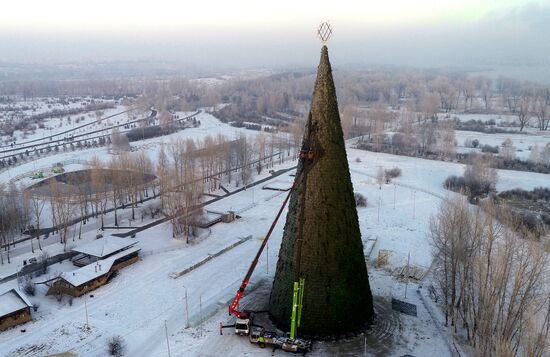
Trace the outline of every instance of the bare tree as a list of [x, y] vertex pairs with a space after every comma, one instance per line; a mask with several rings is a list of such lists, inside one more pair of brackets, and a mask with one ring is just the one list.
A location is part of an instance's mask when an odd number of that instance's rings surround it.
[[[302, 140], [304, 133], [304, 127], [305, 129], [304, 123], [300, 120], [295, 120], [291, 125], [289, 130], [290, 130], [294, 155], [294, 157], [292, 158], [296, 159], [300, 151]], [[269, 153], [270, 156], [274, 154], [273, 150], [270, 150]]]
[[[42, 250], [40, 239], [40, 226], [42, 213], [46, 202], [42, 198], [32, 194], [31, 191], [25, 191], [25, 198], [31, 212], [31, 215], [35, 224], [34, 230], [35, 236], [37, 240], [39, 249]], [[31, 241], [31, 249], [34, 254], [34, 248], [32, 244], [32, 238]]]
[[161, 200], [161, 207], [164, 208], [166, 194], [171, 186], [170, 171], [169, 165], [168, 158], [166, 154], [164, 144], [162, 144], [160, 149], [159, 154], [157, 161], [156, 172], [159, 182], [159, 188], [160, 192], [159, 193]]
[[162, 128], [163, 127], [167, 127], [174, 123], [174, 118], [172, 114], [166, 110], [162, 110], [159, 115], [159, 122]]
[[379, 186], [380, 189], [384, 183], [386, 180], [386, 176], [384, 168], [381, 166], [380, 165], [377, 171], [376, 180], [376, 181]]
[[471, 108], [473, 103], [473, 99], [475, 98], [475, 84], [470, 80], [466, 79], [459, 82], [459, 89], [462, 93], [464, 98], [464, 110], [466, 111]]
[[547, 143], [543, 149], [542, 150], [540, 156], [540, 162], [546, 165], [550, 165], [550, 143]]
[[542, 88], [537, 90], [535, 99], [533, 105], [533, 110], [537, 118], [539, 130], [543, 131], [548, 129], [550, 121], [549, 112], [550, 114], [550, 88]]
[[490, 78], [482, 77], [477, 77], [477, 85], [480, 92], [481, 97], [485, 105], [485, 110], [490, 110], [491, 108], [492, 101], [493, 95], [492, 80]]
[[0, 259], [1, 264], [4, 264], [4, 258], [1, 250], [5, 250], [8, 264], [11, 263], [10, 253], [11, 245], [15, 243], [15, 238], [18, 233], [25, 228], [28, 222], [28, 216], [22, 195], [15, 185], [11, 184], [7, 191], [4, 187], [0, 187]]
[[530, 113], [531, 105], [531, 96], [527, 92], [523, 93], [518, 102], [516, 113], [520, 126], [520, 131], [523, 131], [524, 127], [528, 124], [531, 118], [531, 111]]
[[[342, 127], [345, 139], [352, 137], [351, 135], [355, 134], [358, 127], [358, 115], [357, 108], [353, 105], [347, 104], [344, 108], [341, 120], [342, 122]], [[360, 135], [362, 134], [357, 133]]]
[[115, 226], [119, 226], [118, 213], [118, 208], [120, 204], [124, 209], [126, 185], [125, 184], [124, 172], [121, 168], [121, 164], [117, 158], [113, 156], [108, 162], [110, 185], [111, 183], [111, 191], [110, 198], [113, 206], [115, 222]]
[[[138, 183], [140, 189], [142, 190], [145, 197], [148, 197], [148, 189], [149, 187], [153, 189], [153, 195], [154, 191], [155, 184], [154, 180], [150, 181], [148, 175], [152, 175], [154, 171], [153, 164], [150, 158], [147, 154], [145, 150], [141, 150], [137, 152], [134, 158], [134, 169], [139, 173], [141, 173], [141, 179]], [[142, 198], [140, 193], [140, 195], [140, 201]]]
[[107, 184], [107, 176], [105, 168], [104, 170], [104, 165], [97, 156], [93, 156], [88, 162], [90, 169], [91, 182], [92, 196], [92, 200], [95, 206], [95, 214], [96, 220], [99, 213], [101, 224], [101, 229], [104, 229], [104, 216], [106, 209], [108, 201]]
[[503, 159], [507, 161], [511, 161], [515, 159], [515, 148], [513, 144], [513, 141], [509, 138], [507, 138], [502, 144], [502, 148], [499, 152], [499, 154]]
[[541, 155], [539, 146], [537, 145], [539, 144], [536, 144], [532, 147], [531, 148], [529, 157], [529, 161], [533, 162], [534, 163], [539, 163], [540, 159], [540, 155]]
[[439, 76], [429, 83], [431, 87], [439, 96], [441, 107], [445, 112], [449, 112], [456, 107], [456, 103], [459, 95], [460, 94], [450, 82], [448, 78], [443, 76]]
[[100, 110], [96, 110], [94, 113], [96, 118], [96, 121], [99, 123], [97, 124], [101, 123], [101, 119], [104, 113], [104, 112]]
[[385, 134], [385, 130], [387, 126], [392, 119], [392, 114], [388, 110], [387, 105], [379, 101], [376, 103], [369, 109], [367, 117], [369, 121], [369, 135], [368, 139], [373, 142], [376, 150], [380, 150], [384, 142]]
[[246, 135], [242, 133], [236, 143], [237, 147], [236, 151], [237, 165], [241, 170], [241, 179], [243, 186], [249, 183], [251, 176], [251, 171], [250, 164], [252, 160], [253, 155], [253, 151]]
[[436, 138], [433, 147], [432, 151], [439, 153], [442, 159], [451, 160], [455, 157], [456, 152], [455, 143], [455, 137], [454, 122], [450, 120], [447, 120], [438, 122], [436, 132]]
[[414, 109], [410, 107], [406, 107], [402, 113], [401, 122], [397, 133], [393, 135], [392, 140], [392, 146], [397, 154], [405, 154], [409, 155], [415, 153], [417, 144], [414, 125], [415, 115]]
[[516, 113], [516, 111], [521, 94], [522, 89], [520, 82], [514, 79], [504, 78], [499, 78], [498, 84], [499, 90], [503, 104], [512, 113]]
[[60, 243], [64, 245], [64, 251], [66, 247], [68, 235], [68, 231], [73, 219], [74, 211], [73, 203], [71, 201], [70, 193], [61, 191], [57, 182], [58, 181], [54, 179], [49, 181], [50, 191], [53, 213], [60, 235]]
[[484, 155], [473, 155], [470, 161], [470, 164], [465, 167], [464, 174], [465, 185], [468, 188], [470, 197], [476, 197], [495, 190], [498, 177], [496, 171], [493, 166], [493, 158], [489, 153]]
[[112, 130], [111, 139], [111, 145], [115, 152], [119, 152], [128, 151], [130, 147], [128, 139], [125, 134], [120, 133], [120, 131], [117, 127]]
[[438, 215], [432, 218], [430, 231], [434, 244], [434, 274], [443, 296], [447, 323], [457, 329], [457, 324], [461, 322], [469, 341], [475, 349], [477, 356], [518, 356], [522, 355], [541, 356], [548, 352], [548, 299], [550, 291], [544, 280], [548, 261], [546, 254], [540, 248], [540, 243], [517, 235], [511, 228], [515, 223], [508, 211], [496, 208], [490, 201], [482, 206], [472, 207], [463, 199], [458, 196], [443, 203]]

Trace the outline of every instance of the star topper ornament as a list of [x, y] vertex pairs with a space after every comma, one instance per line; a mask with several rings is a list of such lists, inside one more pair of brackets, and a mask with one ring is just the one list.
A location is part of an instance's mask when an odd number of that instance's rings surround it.
[[332, 28], [328, 21], [321, 23], [321, 24], [318, 29], [318, 35], [324, 45], [326, 45], [328, 41], [332, 35]]

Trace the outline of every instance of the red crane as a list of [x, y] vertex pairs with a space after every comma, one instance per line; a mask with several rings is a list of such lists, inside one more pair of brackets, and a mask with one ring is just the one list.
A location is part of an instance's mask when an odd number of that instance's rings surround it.
[[229, 307], [229, 314], [232, 314], [241, 319], [248, 319], [250, 314], [247, 312], [238, 311], [237, 309], [240, 301], [249, 282], [251, 276], [268, 241], [293, 191], [294, 185], [290, 190], [275, 218], [255, 257], [251, 264], [233, 301]]
[[250, 319], [250, 312], [242, 311], [237, 310], [240, 301], [249, 282], [249, 280], [270, 237], [277, 223], [293, 192], [298, 185], [302, 181], [309, 171], [312, 165], [305, 165], [307, 161], [313, 161], [315, 155], [313, 149], [301, 150], [300, 158], [304, 166], [297, 180], [296, 179], [278, 212], [267, 233], [263, 241], [242, 282], [240, 287], [237, 292], [235, 297], [229, 307], [229, 314], [235, 315], [239, 319]]

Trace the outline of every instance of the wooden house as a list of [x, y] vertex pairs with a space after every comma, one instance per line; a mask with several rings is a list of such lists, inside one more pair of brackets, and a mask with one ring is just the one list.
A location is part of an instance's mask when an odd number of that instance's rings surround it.
[[28, 299], [24, 293], [16, 289], [11, 289], [0, 295], [0, 331], [6, 330], [14, 326], [22, 324], [32, 320], [31, 311], [32, 304]]
[[69, 295], [74, 297], [78, 297], [107, 283], [112, 275], [117, 271], [135, 262], [139, 259], [139, 254], [140, 248], [134, 246], [120, 251], [114, 254], [110, 254], [107, 258], [98, 260], [95, 262], [84, 266], [71, 272], [66, 272], [55, 278], [47, 281], [49, 288], [46, 295], [64, 294]]
[[108, 236], [104, 238], [100, 238], [79, 246], [72, 249], [73, 252], [77, 253], [72, 259], [74, 266], [82, 267], [95, 262], [106, 259], [127, 249], [134, 247], [137, 243], [137, 241], [127, 238], [122, 238], [114, 236]]

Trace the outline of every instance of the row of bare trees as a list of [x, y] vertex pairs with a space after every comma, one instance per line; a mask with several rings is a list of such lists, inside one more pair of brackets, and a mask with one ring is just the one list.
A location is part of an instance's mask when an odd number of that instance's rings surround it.
[[[435, 120], [431, 114], [418, 114], [415, 108], [406, 107], [400, 112], [393, 111], [383, 103], [379, 102], [368, 109], [360, 111], [345, 108], [342, 120], [344, 132], [347, 137], [359, 137], [358, 147], [378, 151], [382, 151], [405, 155], [420, 156], [433, 156], [445, 160], [455, 159], [456, 148], [454, 122], [450, 120]], [[391, 137], [387, 132], [392, 132]]]
[[[4, 263], [2, 251], [6, 251], [7, 262], [10, 263], [10, 249], [15, 246], [17, 238], [21, 237], [21, 233], [26, 232], [31, 235], [30, 239], [31, 251], [35, 252], [34, 238], [36, 241], [38, 249], [42, 250], [40, 239], [41, 227], [45, 205], [47, 201], [43, 197], [34, 195], [31, 191], [21, 191], [13, 185], [6, 189], [0, 186], [0, 245], [2, 248], [0, 252], [0, 263]], [[61, 243], [66, 243], [66, 237], [68, 228], [68, 224], [72, 211], [72, 204], [68, 203], [59, 193], [58, 187], [57, 183], [51, 183], [50, 188], [57, 199], [51, 201], [52, 218], [55, 222], [59, 222], [63, 223], [60, 228]]]
[[546, 356], [549, 348], [550, 316], [550, 287], [548, 279], [548, 255], [537, 241], [530, 239], [527, 232], [516, 229], [518, 224], [509, 212], [488, 202], [478, 206], [471, 206], [462, 196], [457, 196], [442, 203], [438, 214], [431, 219], [430, 231], [434, 249], [434, 276], [442, 296], [446, 325], [452, 326], [455, 332], [463, 331], [475, 351], [475, 356]]
[[40, 235], [45, 234], [42, 227], [45, 213], [49, 211], [54, 229], [53, 234], [59, 233], [59, 241], [67, 249], [68, 241], [81, 237], [82, 225], [88, 223], [91, 217], [95, 217], [97, 225], [104, 229], [106, 213], [112, 211], [115, 227], [120, 225], [119, 210], [127, 207], [131, 208], [131, 220], [136, 220], [136, 208], [146, 198], [160, 194], [160, 211], [171, 220], [174, 236], [189, 235], [195, 221], [200, 219], [200, 205], [204, 192], [216, 191], [221, 184], [247, 185], [251, 182], [253, 174], [261, 174], [264, 169], [270, 169], [276, 162], [283, 163], [286, 157], [295, 156], [299, 149], [302, 132], [297, 128], [289, 134], [256, 133], [253, 137], [242, 134], [233, 141], [222, 135], [206, 136], [204, 140], [176, 139], [167, 144], [162, 144], [156, 162], [152, 162], [146, 151], [128, 152], [122, 150], [105, 163], [97, 157], [89, 159], [87, 171], [69, 173], [49, 180], [46, 194], [38, 194], [32, 189], [22, 193], [14, 187], [2, 191], [1, 199], [2, 213], [0, 217], [2, 243], [6, 251], [28, 224], [34, 226], [29, 231], [32, 236], [31, 248], [34, 253], [34, 238], [41, 250]]
[[170, 218], [174, 238], [185, 234], [187, 242], [194, 222], [201, 219], [201, 211], [200, 206], [203, 193], [216, 190], [224, 183], [247, 186], [251, 181], [254, 173], [258, 174], [274, 165], [276, 160], [284, 161], [285, 152], [277, 151], [278, 136], [266, 136], [262, 132], [252, 137], [241, 134], [236, 140], [229, 140], [225, 135], [207, 136], [204, 140], [180, 139], [174, 140], [167, 144], [162, 144], [156, 162], [156, 172], [159, 182], [161, 201], [161, 210], [166, 217]]
[[[89, 202], [83, 202], [83, 215], [87, 213], [87, 208], [89, 205], [95, 216], [100, 218], [102, 229], [104, 226], [104, 216], [106, 211], [110, 206], [114, 212], [115, 227], [119, 225], [118, 212], [119, 207], [125, 208], [127, 205], [131, 207], [131, 220], [135, 220], [135, 212], [137, 205], [150, 195], [155, 195], [155, 189], [156, 185], [153, 179], [154, 171], [154, 166], [151, 160], [144, 150], [133, 153], [124, 152], [119, 155], [113, 155], [108, 162], [104, 163], [95, 156], [88, 163], [90, 170], [92, 195]], [[86, 197], [86, 195], [81, 195], [81, 197]]]
[[[0, 94], [27, 96], [42, 95], [82, 95], [123, 97], [125, 95], [137, 97], [136, 104], [143, 108], [155, 107], [160, 112], [178, 110], [194, 110], [200, 107], [215, 107], [222, 103], [226, 104], [217, 108], [221, 117], [229, 120], [263, 122], [280, 126], [287, 126], [293, 118], [302, 116], [308, 110], [314, 78], [312, 73], [282, 73], [249, 79], [218, 80], [218, 85], [210, 85], [205, 82], [174, 77], [161, 81], [151, 79], [90, 81], [70, 81], [11, 82], [0, 85]], [[495, 80], [482, 76], [472, 76], [467, 73], [402, 69], [388, 70], [366, 71], [351, 70], [335, 72], [338, 96], [342, 109], [346, 106], [371, 105], [379, 101], [396, 109], [405, 104], [414, 107], [419, 114], [430, 117], [440, 111], [446, 112], [459, 111], [467, 112], [506, 113], [516, 115], [522, 128], [535, 117], [540, 130], [548, 130], [549, 122], [550, 86], [502, 77]]]
[[539, 130], [548, 130], [550, 122], [550, 87], [520, 81], [511, 79], [501, 79], [498, 84], [498, 92], [502, 100], [502, 105], [511, 113], [516, 115], [520, 124], [520, 131], [535, 117], [537, 121], [537, 126]]
[[10, 250], [12, 246], [15, 246], [15, 241], [22, 230], [26, 229], [29, 219], [29, 211], [22, 194], [18, 188], [11, 184], [7, 189], [4, 187], [0, 187], [0, 263], [4, 265], [4, 255], [5, 255], [8, 263], [10, 263]]
[[48, 181], [47, 195], [36, 195], [32, 189], [25, 192], [30, 219], [34, 226], [33, 233], [40, 245], [41, 223], [45, 206], [48, 202], [52, 225], [59, 235], [60, 242], [66, 249], [71, 233], [73, 242], [77, 234], [80, 240], [83, 225], [89, 221], [89, 217], [93, 216], [101, 222], [101, 228], [105, 226], [104, 217], [109, 208], [114, 211], [115, 226], [119, 226], [118, 209], [127, 205], [132, 208], [132, 220], [135, 220], [135, 209], [138, 203], [148, 196], [150, 191], [154, 196], [155, 184], [152, 179], [153, 175], [153, 164], [145, 152], [141, 151], [136, 153], [126, 153], [112, 157], [110, 161], [104, 163], [98, 157], [93, 157], [88, 164], [89, 168], [88, 172], [76, 172], [63, 176], [62, 181], [58, 181], [56, 176]]

